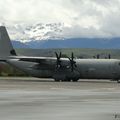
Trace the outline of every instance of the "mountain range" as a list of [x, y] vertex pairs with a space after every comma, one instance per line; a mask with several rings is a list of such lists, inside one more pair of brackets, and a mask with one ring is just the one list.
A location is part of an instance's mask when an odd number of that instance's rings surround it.
[[60, 23], [48, 23], [50, 24], [37, 23], [37, 24], [25, 26], [26, 25], [15, 25], [11, 27], [8, 27], [8, 29], [10, 33], [12, 41], [13, 46], [17, 48], [32, 48], [36, 49], [45, 48], [105, 48], [103, 49], [108, 48], [120, 49], [120, 39], [119, 37], [115, 38], [91, 38], [83, 37], [85, 38], [77, 37], [65, 37], [63, 32], [65, 27], [64, 24]]
[[45, 40], [35, 41], [35, 40], [28, 42], [23, 43], [19, 41], [12, 41], [13, 46], [16, 48], [28, 48], [39, 49], [43, 48], [41, 49], [48, 48], [93, 48], [108, 49], [120, 49], [120, 38], [110, 38], [112, 39], [106, 38], [107, 39], [103, 38], [69, 38], [71, 39], [57, 40], [51, 40], [53, 39]]

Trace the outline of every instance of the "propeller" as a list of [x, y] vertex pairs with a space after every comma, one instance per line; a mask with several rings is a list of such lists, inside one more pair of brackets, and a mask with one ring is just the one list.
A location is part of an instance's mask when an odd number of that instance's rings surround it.
[[56, 68], [60, 68], [62, 66], [61, 63], [61, 59], [60, 61], [62, 54], [60, 51], [59, 55], [56, 51], [55, 54], [57, 59], [56, 64]]
[[72, 51], [71, 58], [69, 56], [68, 59], [70, 60], [71, 68], [72, 73], [74, 71], [74, 67], [77, 67], [76, 62], [74, 60], [74, 55]]

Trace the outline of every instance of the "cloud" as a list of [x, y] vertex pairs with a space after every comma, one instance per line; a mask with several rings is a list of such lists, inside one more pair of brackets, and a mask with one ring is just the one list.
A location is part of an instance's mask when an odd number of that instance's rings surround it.
[[11, 24], [9, 25], [18, 24], [22, 24], [27, 25], [37, 23], [39, 22], [44, 23], [49, 23], [54, 22], [58, 23], [59, 22], [64, 23], [65, 26], [63, 32], [63, 36], [84, 37], [119, 37], [120, 35], [120, 0], [69, 0], [1, 0], [0, 3], [0, 23]]

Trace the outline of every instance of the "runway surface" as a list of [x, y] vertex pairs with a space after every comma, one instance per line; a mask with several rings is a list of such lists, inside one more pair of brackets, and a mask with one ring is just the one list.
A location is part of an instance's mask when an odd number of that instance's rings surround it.
[[0, 78], [0, 120], [120, 120], [120, 84], [119, 84], [115, 82], [100, 80], [91, 81], [85, 80], [80, 81], [82, 82], [54, 82], [53, 80], [47, 79], [25, 78], [2, 78], [4, 77]]

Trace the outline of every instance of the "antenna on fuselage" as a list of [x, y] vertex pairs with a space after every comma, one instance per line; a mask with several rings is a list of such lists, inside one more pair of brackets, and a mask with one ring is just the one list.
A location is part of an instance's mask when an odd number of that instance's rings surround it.
[[99, 53], [98, 55], [97, 53], [97, 59], [101, 58], [100, 57]]
[[108, 58], [111, 59], [111, 54], [110, 55], [109, 53]]

